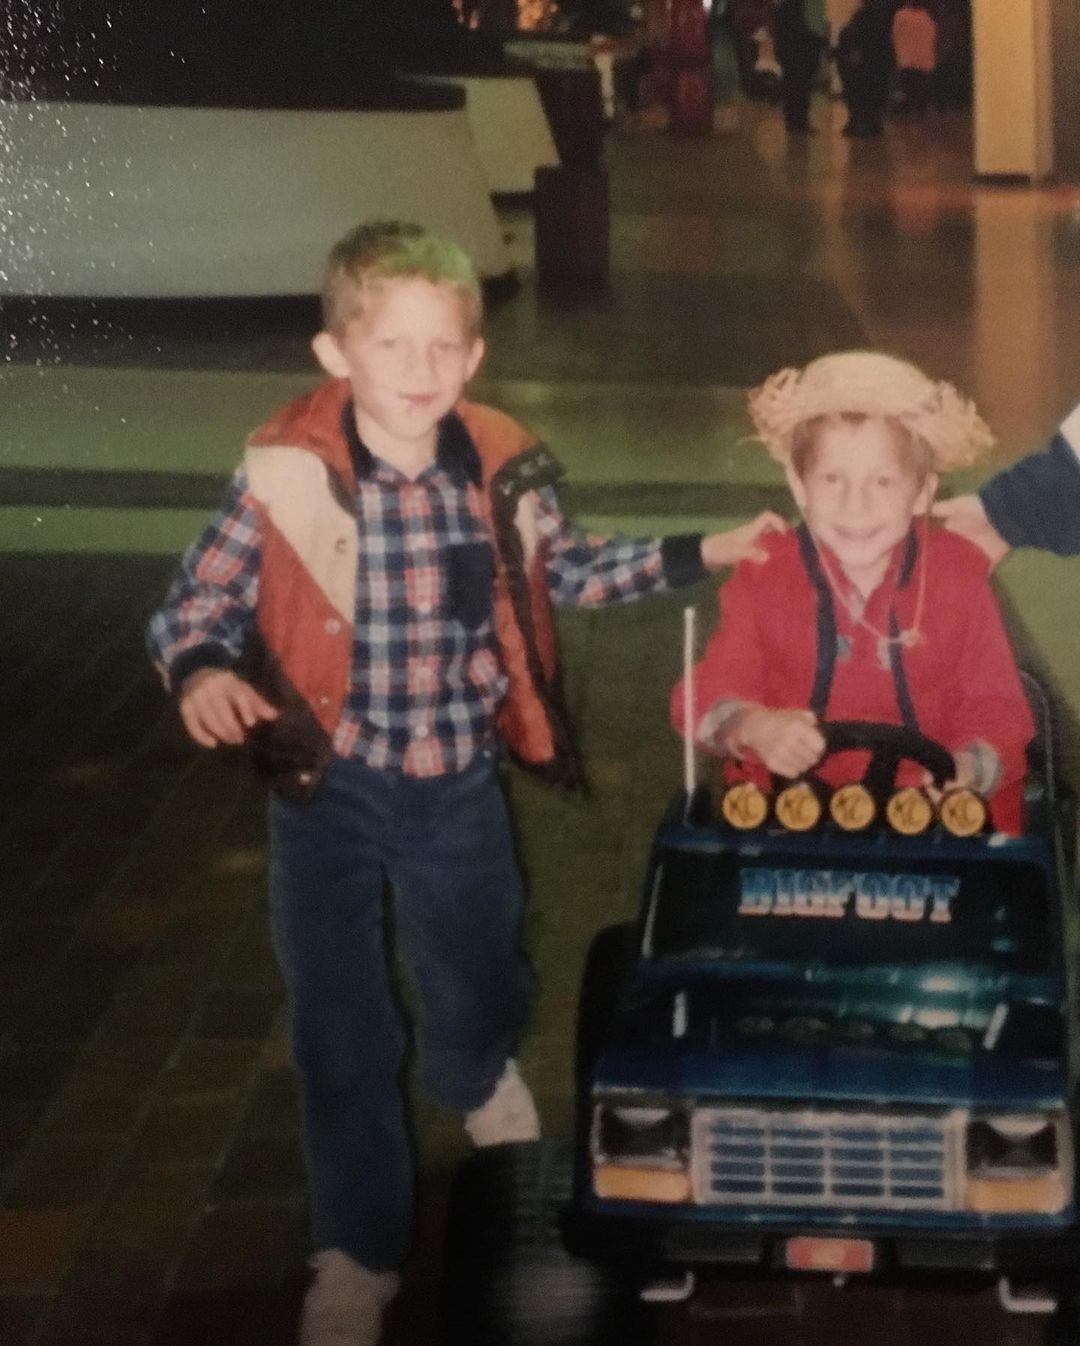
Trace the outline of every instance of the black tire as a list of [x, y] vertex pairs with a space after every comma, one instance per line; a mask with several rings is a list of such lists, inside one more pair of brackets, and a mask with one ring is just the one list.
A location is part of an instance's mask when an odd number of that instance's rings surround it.
[[606, 1038], [610, 1021], [629, 971], [636, 955], [636, 930], [631, 924], [619, 924], [602, 929], [593, 939], [587, 957], [579, 1002], [576, 1048], [576, 1075], [579, 1086], [587, 1080], [592, 1060]]
[[631, 1285], [611, 1271], [570, 1255], [563, 1245], [559, 1217], [570, 1199], [572, 1160], [568, 1142], [543, 1140], [481, 1149], [459, 1167], [452, 1192], [444, 1264], [443, 1318], [445, 1346], [646, 1346], [648, 1318]]

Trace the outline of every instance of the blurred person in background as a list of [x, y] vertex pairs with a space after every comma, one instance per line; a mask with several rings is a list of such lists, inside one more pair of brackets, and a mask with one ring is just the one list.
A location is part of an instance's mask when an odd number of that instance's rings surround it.
[[842, 134], [852, 137], [874, 137], [882, 134], [884, 113], [890, 96], [893, 68], [893, 59], [890, 29], [891, 9], [887, 0], [862, 0], [860, 7], [840, 32], [834, 53], [848, 118]]
[[809, 133], [814, 129], [808, 120], [813, 84], [819, 69], [825, 41], [808, 23], [805, 12], [805, 0], [779, 0], [775, 13], [773, 29], [776, 56], [782, 72], [782, 102], [785, 126], [789, 133]]
[[937, 59], [933, 100], [938, 108], [942, 110], [970, 107], [972, 96], [972, 44], [970, 0], [937, 0], [935, 13], [937, 25]]
[[737, 102], [741, 85], [738, 60], [732, 33], [727, 20], [728, 0], [712, 0], [708, 16], [708, 29], [714, 100], [714, 131], [731, 132], [736, 129], [738, 119]]
[[731, 36], [738, 68], [740, 86], [746, 96], [752, 98], [771, 97], [771, 92], [764, 90], [760, 76], [756, 69], [759, 55], [759, 40], [756, 35], [762, 30], [770, 27], [773, 17], [773, 0], [728, 0], [724, 15]]
[[925, 113], [932, 94], [934, 76], [937, 60], [937, 23], [924, 0], [906, 0], [894, 13], [891, 28], [891, 37], [896, 69], [900, 111], [920, 118]]

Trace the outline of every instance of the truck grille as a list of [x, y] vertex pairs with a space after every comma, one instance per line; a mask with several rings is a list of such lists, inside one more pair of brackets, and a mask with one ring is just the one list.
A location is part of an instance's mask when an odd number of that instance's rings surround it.
[[916, 1115], [747, 1109], [696, 1109], [693, 1122], [694, 1194], [697, 1204], [859, 1208], [895, 1210], [946, 1210], [955, 1207], [953, 1185], [961, 1129], [957, 1115]]

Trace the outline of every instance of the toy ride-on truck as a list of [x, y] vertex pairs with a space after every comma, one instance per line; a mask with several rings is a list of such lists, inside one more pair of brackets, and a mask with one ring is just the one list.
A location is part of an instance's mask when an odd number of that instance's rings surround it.
[[[728, 792], [715, 807], [702, 790], [681, 792], [657, 830], [637, 921], [601, 930], [589, 953], [579, 1008], [576, 1129], [573, 1140], [496, 1147], [467, 1159], [458, 1175], [448, 1233], [445, 1310], [448, 1346], [624, 1346], [651, 1340], [649, 1300], [690, 1298], [709, 1280], [823, 1275], [916, 1284], [993, 1278], [1006, 1309], [1046, 1313], [1051, 1341], [1080, 1346], [1080, 1249], [1076, 1197], [1076, 911], [1072, 880], [1072, 822], [1055, 789], [1044, 715], [1026, 788], [1026, 831], [1015, 837], [990, 833], [976, 798], [893, 795], [857, 805], [848, 786], [832, 795], [808, 785], [787, 799]], [[893, 726], [829, 726], [830, 747], [870, 746], [879, 779], [905, 757], [924, 763], [939, 783], [950, 778], [953, 762], [938, 746]]]

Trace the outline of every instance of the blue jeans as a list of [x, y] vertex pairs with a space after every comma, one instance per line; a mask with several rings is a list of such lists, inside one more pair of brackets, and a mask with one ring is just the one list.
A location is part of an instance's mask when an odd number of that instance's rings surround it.
[[[391, 985], [387, 934], [391, 919], [396, 929], [395, 950], [413, 974], [419, 998], [417, 1040], [422, 1085], [434, 1102], [463, 1113], [487, 1101], [512, 1051], [526, 1014], [530, 975], [521, 947], [523, 896], [504, 799], [491, 755], [484, 753], [461, 774], [420, 780], [336, 758], [311, 803], [296, 805], [273, 796], [270, 806], [270, 928], [290, 999], [294, 1060], [302, 1086], [304, 1153], [310, 1187], [314, 1247], [342, 1249], [373, 1270], [397, 1270], [407, 1250], [414, 1205], [413, 1166], [401, 1077], [407, 1030]], [[396, 899], [386, 903], [387, 879]]]

